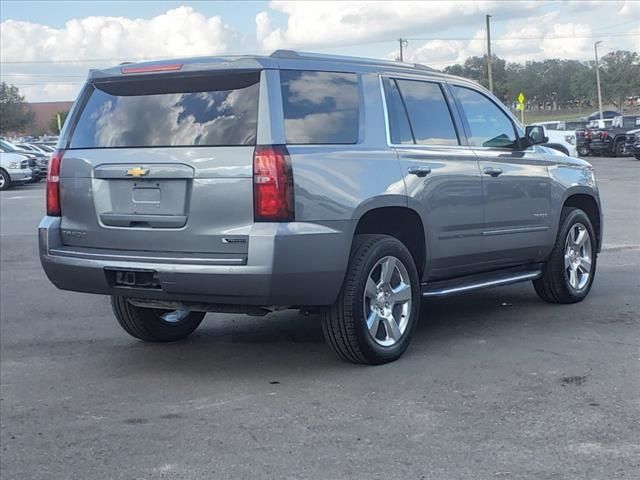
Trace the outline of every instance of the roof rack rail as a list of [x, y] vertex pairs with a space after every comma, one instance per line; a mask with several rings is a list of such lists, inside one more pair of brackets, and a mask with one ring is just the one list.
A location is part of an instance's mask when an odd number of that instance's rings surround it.
[[397, 67], [415, 68], [430, 71], [435, 70], [423, 64], [399, 62], [388, 60], [360, 57], [329, 54], [303, 52], [299, 52], [294, 50], [280, 49], [273, 52], [270, 57], [274, 58], [289, 59], [299, 59], [322, 60], [341, 62], [350, 62], [364, 64], [392, 66]]

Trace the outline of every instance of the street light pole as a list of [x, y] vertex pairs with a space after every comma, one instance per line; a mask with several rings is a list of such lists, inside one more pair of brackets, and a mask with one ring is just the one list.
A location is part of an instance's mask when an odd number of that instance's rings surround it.
[[407, 47], [408, 46], [408, 42], [406, 39], [400, 38], [398, 39], [399, 45], [399, 61], [402, 62], [404, 61], [403, 56], [403, 47]]
[[595, 56], [595, 65], [596, 71], [597, 89], [599, 109], [599, 116], [600, 120], [603, 120], [603, 114], [602, 99], [601, 86], [599, 70], [598, 54], [597, 45], [603, 42], [597, 40], [594, 44]]
[[487, 14], [486, 17], [486, 26], [487, 48], [487, 57], [488, 79], [489, 89], [493, 94], [492, 64], [491, 42], [490, 33], [490, 21], [491, 15]]

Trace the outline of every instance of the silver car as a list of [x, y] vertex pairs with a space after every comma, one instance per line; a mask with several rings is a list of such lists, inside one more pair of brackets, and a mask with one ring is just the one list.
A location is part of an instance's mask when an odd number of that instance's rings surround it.
[[530, 280], [541, 298], [552, 303], [573, 303], [584, 299], [592, 285], [602, 238], [602, 213], [593, 169], [586, 161], [561, 155], [540, 145], [547, 140], [541, 127], [523, 127], [493, 95], [475, 83], [416, 65], [365, 59], [278, 51], [269, 56], [213, 57], [131, 64], [92, 72], [72, 109], [50, 163], [47, 187], [47, 214], [39, 226], [40, 260], [50, 280], [61, 289], [111, 295], [115, 316], [126, 332], [140, 340], [165, 342], [185, 338], [199, 326], [206, 312], [231, 312], [261, 315], [287, 307], [320, 313], [327, 342], [346, 361], [377, 364], [395, 360], [406, 350], [418, 320], [422, 299]]

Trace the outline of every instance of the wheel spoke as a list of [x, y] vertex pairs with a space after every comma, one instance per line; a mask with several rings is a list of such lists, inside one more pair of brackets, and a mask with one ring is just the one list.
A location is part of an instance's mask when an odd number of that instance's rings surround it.
[[392, 278], [394, 272], [396, 259], [392, 257], [387, 257], [381, 266], [381, 277], [380, 281], [384, 284], [389, 284]]
[[410, 300], [412, 295], [411, 288], [409, 284], [401, 283], [400, 285], [393, 289], [389, 299], [392, 303], [397, 304], [403, 304]]
[[400, 338], [401, 334], [399, 327], [395, 319], [392, 315], [387, 316], [381, 318], [383, 322], [387, 333], [387, 336], [396, 342]]
[[368, 299], [375, 299], [377, 294], [377, 286], [374, 280], [370, 277], [367, 280], [365, 290], [365, 294]]
[[578, 287], [578, 273], [576, 268], [572, 267], [573, 268], [570, 268], [569, 280], [572, 287], [577, 289]]
[[571, 264], [571, 258], [570, 254], [566, 253], [565, 253], [564, 257], [564, 261], [565, 269], [566, 269], [570, 268]]
[[586, 229], [578, 228], [578, 234], [574, 241], [574, 245], [578, 246], [582, 246], [586, 240], [587, 236], [587, 234]]
[[581, 258], [580, 261], [579, 267], [581, 268], [584, 273], [589, 273], [591, 270], [591, 263], [590, 259], [586, 258]]
[[371, 335], [375, 338], [379, 327], [380, 320], [380, 316], [376, 310], [372, 310], [369, 315], [366, 321], [368, 329]]

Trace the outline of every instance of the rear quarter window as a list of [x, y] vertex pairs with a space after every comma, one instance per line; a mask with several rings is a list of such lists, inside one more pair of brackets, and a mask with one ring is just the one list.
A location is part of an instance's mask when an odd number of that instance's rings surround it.
[[285, 135], [287, 144], [351, 144], [357, 142], [359, 127], [359, 91], [357, 74], [350, 73], [288, 70], [281, 70], [280, 74], [283, 103]]
[[70, 148], [161, 147], [170, 146], [234, 146], [255, 144], [256, 138], [258, 112], [259, 72], [235, 74], [231, 73], [211, 75], [194, 78], [176, 78], [122, 79], [107, 83], [97, 83], [88, 86], [89, 96], [75, 122], [70, 141]]

